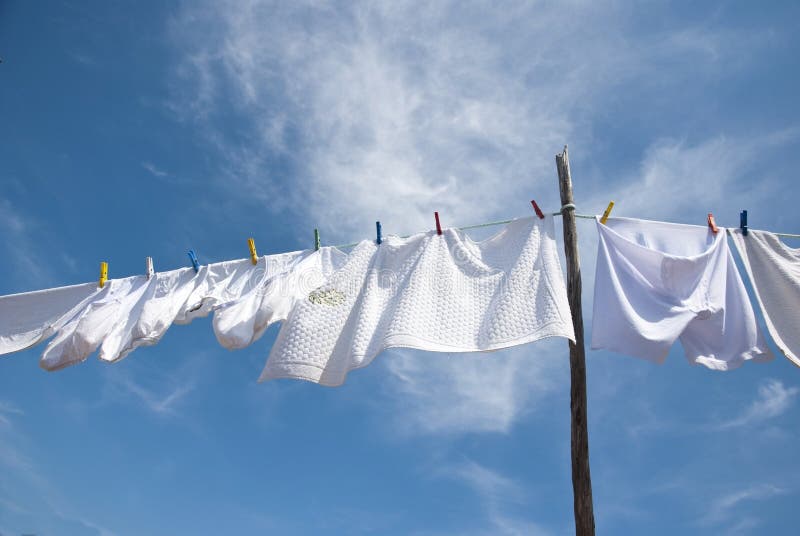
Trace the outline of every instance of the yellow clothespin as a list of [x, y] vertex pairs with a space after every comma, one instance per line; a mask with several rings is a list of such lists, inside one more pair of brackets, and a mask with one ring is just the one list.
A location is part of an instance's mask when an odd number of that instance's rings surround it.
[[600, 221], [601, 224], [606, 224], [608, 218], [614, 206], [614, 202], [612, 200], [608, 205], [601, 218]]
[[248, 238], [248, 245], [250, 253], [250, 258], [253, 265], [256, 265], [258, 261], [256, 249], [254, 239], [252, 238]]
[[105, 284], [108, 279], [108, 262], [101, 262], [100, 265], [99, 288], [103, 288]]

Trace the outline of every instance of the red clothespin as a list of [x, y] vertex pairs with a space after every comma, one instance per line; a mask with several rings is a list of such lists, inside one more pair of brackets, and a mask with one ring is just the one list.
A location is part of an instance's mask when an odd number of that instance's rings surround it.
[[714, 234], [717, 234], [719, 230], [716, 225], [714, 217], [712, 213], [708, 213], [707, 221], [708, 225], [708, 226]]
[[436, 223], [436, 227], [437, 233], [438, 235], [442, 235], [442, 231], [438, 212], [434, 212]]
[[531, 200], [531, 203], [536, 214], [540, 219], [544, 219], [544, 215], [539, 207], [535, 201], [536, 200]]

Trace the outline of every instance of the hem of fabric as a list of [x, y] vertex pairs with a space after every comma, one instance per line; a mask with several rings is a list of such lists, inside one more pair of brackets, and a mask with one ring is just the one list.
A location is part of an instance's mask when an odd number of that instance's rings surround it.
[[663, 365], [666, 361], [670, 350], [674, 344], [674, 340], [667, 348], [665, 351], [655, 356], [638, 355], [630, 353], [600, 344], [591, 343], [589, 349], [592, 351], [597, 351], [602, 350], [625, 356], [643, 360], [659, 365]]
[[733, 370], [739, 368], [745, 361], [764, 362], [772, 361], [775, 355], [768, 349], [764, 349], [757, 347], [753, 347], [748, 350], [739, 354], [736, 358], [729, 361], [719, 359], [713, 355], [692, 358], [686, 357], [690, 364], [695, 365], [700, 364], [712, 370], [723, 371]]
[[[739, 256], [741, 262], [744, 267], [752, 289], [761, 312], [768, 332], [779, 351], [795, 366], [800, 367], [800, 358], [793, 352], [789, 350], [789, 345], [785, 344], [769, 313], [768, 313], [755, 280], [746, 246], [743, 242], [744, 238], [738, 229], [730, 229], [728, 230], [734, 244], [734, 248]], [[785, 245], [782, 241], [780, 244]]]
[[259, 383], [274, 379], [296, 379], [308, 381], [330, 387], [337, 387], [343, 384], [349, 372], [368, 366], [383, 351], [394, 348], [406, 348], [440, 353], [447, 352], [469, 353], [478, 352], [490, 352], [534, 342], [548, 338], [555, 337], [564, 338], [574, 343], [574, 335], [570, 337], [557, 329], [546, 329], [525, 337], [506, 341], [482, 348], [472, 347], [468, 348], [429, 343], [418, 337], [406, 336], [400, 337], [409, 339], [401, 344], [396, 336], [385, 339], [384, 344], [379, 350], [370, 356], [364, 355], [351, 356], [359, 360], [358, 364], [340, 369], [328, 369], [312, 363], [293, 361], [285, 361], [275, 364], [267, 363], [258, 380]]

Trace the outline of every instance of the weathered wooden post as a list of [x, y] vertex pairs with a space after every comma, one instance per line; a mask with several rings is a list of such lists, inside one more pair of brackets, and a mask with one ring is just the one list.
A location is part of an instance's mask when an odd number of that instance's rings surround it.
[[576, 222], [567, 147], [565, 146], [562, 154], [556, 156], [556, 161], [562, 207], [563, 234], [567, 271], [567, 291], [575, 333], [575, 343], [569, 342], [570, 354], [571, 388], [570, 397], [571, 419], [571, 452], [575, 526], [577, 536], [593, 536], [595, 532], [588, 443], [586, 377], [584, 337], [581, 296], [582, 286], [577, 239]]

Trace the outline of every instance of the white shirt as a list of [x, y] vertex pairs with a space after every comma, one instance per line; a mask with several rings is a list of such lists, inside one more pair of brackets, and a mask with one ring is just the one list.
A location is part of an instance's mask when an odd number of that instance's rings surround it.
[[676, 339], [680, 338], [688, 361], [717, 370], [728, 370], [740, 366], [744, 361], [756, 358], [766, 360], [772, 357], [758, 328], [752, 307], [727, 245], [724, 228], [715, 235], [706, 227], [624, 218], [612, 218], [604, 225], [597, 219], [599, 238], [593, 311], [592, 349], [601, 348], [662, 363]]
[[342, 268], [331, 275], [327, 283], [297, 301], [280, 331], [260, 380], [287, 377], [303, 379], [330, 386], [341, 385], [348, 371], [368, 365], [381, 350], [392, 347], [405, 347], [444, 352], [465, 352], [494, 350], [534, 341], [548, 336], [559, 336], [575, 340], [563, 278], [556, 250], [552, 215], [543, 220], [531, 217], [514, 221], [490, 239], [475, 243], [461, 231], [447, 228], [441, 236], [431, 232], [406, 238], [387, 237], [380, 246], [368, 240], [358, 244], [347, 258]]
[[800, 366], [800, 249], [791, 248], [784, 244], [776, 234], [751, 229], [746, 237], [737, 229], [730, 229], [731, 236], [742, 260], [751, 282], [769, 332], [782, 353], [796, 365]]

